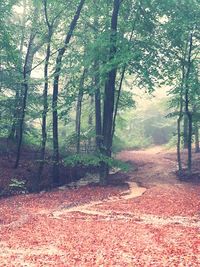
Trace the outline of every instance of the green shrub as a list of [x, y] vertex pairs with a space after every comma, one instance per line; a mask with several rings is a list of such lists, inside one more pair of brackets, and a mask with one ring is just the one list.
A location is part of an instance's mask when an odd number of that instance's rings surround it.
[[145, 137], [142, 135], [137, 134], [139, 135], [137, 136], [132, 134], [132, 135], [126, 138], [126, 140], [122, 140], [122, 139], [116, 136], [114, 137], [113, 144], [113, 152], [118, 152], [127, 149], [132, 149], [134, 150], [146, 148], [152, 145], [152, 141], [151, 137]]
[[12, 178], [10, 183], [9, 186], [11, 189], [16, 190], [20, 190], [20, 191], [25, 193], [26, 191], [26, 181], [24, 180], [20, 180], [16, 178]]
[[73, 167], [78, 165], [81, 166], [89, 167], [91, 166], [96, 167], [100, 167], [102, 162], [103, 162], [109, 165], [110, 168], [119, 168], [120, 170], [127, 171], [130, 169], [130, 165], [119, 160], [105, 156], [101, 154], [96, 155], [92, 155], [84, 154], [86, 155], [78, 154], [74, 154], [76, 155], [69, 156], [64, 159], [64, 165]]

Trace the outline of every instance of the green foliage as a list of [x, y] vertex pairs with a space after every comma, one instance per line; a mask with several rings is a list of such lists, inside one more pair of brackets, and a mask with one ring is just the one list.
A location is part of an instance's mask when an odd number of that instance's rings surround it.
[[163, 99], [156, 100], [152, 97], [151, 99], [147, 100], [141, 99], [140, 101], [138, 98], [138, 104], [136, 110], [130, 110], [120, 113], [120, 116], [118, 116], [117, 123], [116, 133], [114, 137], [113, 146], [114, 151], [118, 151], [124, 149], [134, 149], [145, 148], [151, 145], [156, 144], [164, 144], [168, 142], [175, 131], [175, 122], [174, 118], [166, 118], [167, 112], [166, 110], [167, 106], [166, 104], [168, 99], [163, 95]]
[[40, 136], [40, 132], [38, 128], [36, 127], [31, 123], [26, 123], [24, 127], [24, 133], [23, 144], [26, 146], [31, 147], [35, 150], [37, 149], [39, 150], [40, 145], [41, 141]]
[[113, 158], [107, 157], [101, 154], [95, 155], [83, 154], [85, 155], [78, 154], [74, 154], [76, 155], [69, 156], [64, 159], [64, 164], [67, 166], [79, 166], [77, 165], [88, 167], [100, 167], [102, 162], [103, 162], [109, 165], [110, 168], [115, 167], [120, 169], [124, 171], [128, 171], [130, 168], [130, 166], [129, 165], [125, 163], [120, 161]]
[[120, 111], [128, 109], [132, 109], [136, 107], [136, 104], [133, 98], [133, 93], [129, 91], [122, 91], [120, 98], [119, 105], [119, 107], [118, 107]]
[[92, 155], [86, 155], [77, 154], [70, 156], [64, 159], [64, 164], [67, 166], [73, 166], [73, 167], [78, 165], [85, 166], [93, 166], [97, 167], [100, 166], [100, 160], [98, 156]]
[[127, 133], [127, 137], [125, 140], [123, 133], [124, 132], [123, 130], [120, 134], [118, 130], [118, 136], [114, 136], [113, 145], [113, 151], [116, 152], [123, 151], [121, 150], [128, 149], [132, 149], [134, 150], [146, 148], [153, 144], [153, 141], [151, 135], [150, 137], [145, 134], [144, 129], [144, 127], [142, 130], [142, 125], [138, 125], [135, 129], [131, 131], [131, 134], [129, 131], [129, 136]]
[[176, 148], [177, 144], [177, 136], [175, 135], [173, 135], [171, 139], [169, 141], [165, 146], [167, 149]]
[[9, 182], [9, 187], [13, 190], [19, 190], [24, 193], [26, 192], [26, 181], [24, 180], [20, 180], [16, 178], [12, 178], [10, 184]]

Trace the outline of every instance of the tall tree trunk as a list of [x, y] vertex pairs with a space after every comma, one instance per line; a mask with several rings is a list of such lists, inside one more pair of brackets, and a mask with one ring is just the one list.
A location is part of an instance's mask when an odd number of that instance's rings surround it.
[[[90, 107], [89, 111], [88, 122], [89, 132], [91, 132], [93, 128], [93, 111], [94, 101], [94, 97], [92, 94], [90, 97]], [[92, 144], [92, 139], [91, 135], [89, 135], [88, 142], [88, 150], [90, 153]]]
[[60, 49], [58, 55], [56, 59], [56, 63], [54, 76], [53, 91], [52, 105], [53, 113], [53, 183], [54, 185], [58, 185], [60, 184], [59, 171], [59, 151], [58, 130], [58, 118], [57, 107], [58, 95], [59, 83], [61, 67], [62, 59], [64, 54], [71, 39], [73, 32], [75, 28], [81, 12], [82, 8], [84, 4], [85, 0], [81, 0], [77, 8], [76, 13], [70, 25], [69, 30], [67, 34], [64, 42], [64, 46]]
[[[13, 117], [13, 122], [12, 124], [10, 133], [8, 137], [9, 140], [13, 140], [18, 141], [19, 133], [19, 120], [22, 102], [21, 101], [21, 96], [20, 91], [22, 90], [22, 86], [21, 84], [19, 85], [17, 84], [15, 96], [15, 107]], [[20, 67], [21, 71], [22, 73], [23, 71], [23, 69], [21, 69], [22, 64], [22, 60], [25, 35], [26, 14], [27, 12], [27, 1], [25, 0], [23, 0], [23, 11], [22, 15], [21, 32], [21, 36], [19, 52], [21, 59]]]
[[112, 135], [112, 139], [114, 136], [116, 124], [116, 121], [118, 109], [120, 99], [122, 88], [122, 86], [125, 74], [126, 69], [126, 65], [125, 64], [122, 70], [120, 81], [119, 87], [118, 89], [116, 102], [114, 112], [113, 122]]
[[195, 139], [195, 152], [198, 153], [200, 152], [199, 139], [199, 129], [197, 121], [195, 121], [194, 125]]
[[[183, 116], [183, 95], [184, 91], [185, 73], [185, 69], [184, 62], [182, 65], [182, 76], [180, 88], [179, 108], [179, 116], [177, 120], [177, 156], [178, 170], [180, 174], [182, 171], [181, 151], [181, 123]], [[185, 60], [186, 55], [185, 53], [183, 63]]]
[[[101, 101], [100, 80], [99, 67], [99, 61], [100, 60], [96, 59], [94, 61], [94, 76], [93, 80], [95, 91], [95, 135], [96, 151], [100, 153], [100, 149], [102, 141], [102, 120]], [[95, 34], [94, 36], [95, 40], [97, 39], [98, 35], [99, 24], [98, 15], [99, 14], [95, 13], [94, 24]], [[94, 5], [96, 5], [96, 0], [94, 0]]]
[[[115, 85], [117, 69], [117, 67], [112, 67], [114, 68], [109, 71], [107, 80], [105, 85], [104, 98], [104, 102], [103, 125], [103, 146], [101, 146], [101, 153], [106, 156], [111, 157], [112, 141], [113, 118], [114, 107]], [[121, 0], [114, 0], [113, 5], [113, 11], [111, 21], [111, 30], [110, 43], [111, 45], [109, 55], [109, 59], [111, 62], [114, 58], [117, 51], [117, 31], [118, 17]], [[104, 162], [102, 162], [100, 173], [100, 183], [103, 185], [107, 184], [107, 178], [109, 171], [109, 165]]]
[[98, 64], [99, 63], [95, 62], [95, 67], [96, 71], [94, 79], [95, 93], [95, 127], [96, 143], [96, 147], [99, 152], [100, 150], [100, 149], [102, 141], [102, 123], [101, 106], [101, 97], [100, 86], [100, 82], [98, 70]]
[[187, 149], [188, 147], [188, 128], [189, 124], [188, 123], [188, 118], [187, 114], [184, 115], [183, 126], [183, 143], [184, 149]]
[[34, 34], [36, 33], [31, 33], [28, 45], [25, 61], [23, 71], [23, 87], [24, 89], [22, 103], [21, 112], [19, 122], [19, 138], [17, 148], [17, 154], [14, 168], [16, 168], [18, 167], [21, 154], [21, 150], [23, 135], [23, 129], [24, 125], [25, 113], [27, 101], [27, 96], [29, 87], [30, 69], [32, 65], [34, 53], [33, 52], [33, 42], [36, 35]]
[[187, 68], [185, 82], [185, 112], [188, 119], [188, 157], [188, 161], [187, 166], [188, 172], [190, 175], [192, 168], [192, 114], [189, 109], [189, 78], [191, 67], [191, 59], [193, 43], [193, 33], [190, 33], [189, 42], [189, 47], [187, 63]]
[[80, 138], [81, 130], [81, 122], [82, 108], [83, 92], [82, 88], [79, 88], [78, 99], [77, 98], [76, 114], [76, 130], [75, 128], [76, 132], [76, 153], [79, 154], [80, 152], [80, 142], [81, 136]]
[[20, 104], [21, 106], [19, 112], [18, 126], [15, 133], [19, 135], [18, 139], [16, 160], [14, 168], [17, 168], [19, 163], [21, 153], [21, 149], [23, 137], [24, 123], [25, 116], [27, 103], [27, 99], [29, 87], [29, 81], [31, 74], [34, 56], [39, 49], [41, 48], [44, 43], [44, 41], [43, 41], [39, 44], [34, 45], [34, 41], [38, 32], [36, 30], [37, 26], [38, 6], [36, 5], [34, 9], [32, 27], [29, 40], [23, 69], [23, 80], [21, 93], [20, 98]]
[[80, 143], [81, 123], [82, 108], [83, 92], [85, 76], [86, 73], [86, 69], [84, 69], [83, 72], [81, 79], [80, 78], [79, 90], [77, 102], [76, 111], [76, 130], [75, 128], [76, 134], [76, 153], [79, 154], [80, 152]]
[[180, 174], [182, 172], [182, 168], [181, 153], [181, 125], [182, 115], [183, 117], [182, 112], [180, 108], [180, 113], [178, 118], [177, 121], [177, 154], [178, 170]]
[[[120, 99], [122, 88], [124, 78], [127, 66], [127, 64], [124, 64], [123, 68], [122, 69], [120, 81], [119, 86], [117, 93], [117, 95], [114, 111], [113, 122], [112, 137], [113, 139], [115, 131], [116, 125], [116, 121], [118, 109]], [[138, 14], [139, 8], [137, 7], [135, 18], [132, 25], [132, 28], [129, 39], [129, 42], [131, 42], [133, 37], [135, 28], [138, 18]]]
[[191, 173], [192, 169], [192, 127], [193, 129], [192, 125], [193, 121], [192, 120], [192, 116], [191, 112], [188, 112], [188, 170], [189, 174]]
[[44, 68], [44, 79], [43, 98], [43, 103], [42, 122], [42, 139], [40, 155], [40, 160], [37, 177], [34, 182], [33, 188], [34, 192], [39, 190], [39, 184], [41, 180], [43, 170], [44, 166], [45, 158], [46, 142], [47, 138], [47, 131], [46, 126], [47, 122], [48, 104], [48, 83], [49, 61], [51, 53], [51, 42], [53, 31], [53, 22], [51, 23], [49, 22], [47, 10], [47, 0], [43, 0], [44, 6], [44, 14], [48, 31], [48, 42], [46, 48], [46, 56]]

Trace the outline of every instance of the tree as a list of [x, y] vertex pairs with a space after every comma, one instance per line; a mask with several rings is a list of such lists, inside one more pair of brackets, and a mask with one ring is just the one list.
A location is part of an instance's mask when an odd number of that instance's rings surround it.
[[82, 9], [84, 4], [85, 0], [81, 0], [78, 5], [77, 8], [75, 15], [69, 27], [69, 30], [66, 35], [63, 47], [59, 49], [59, 51], [56, 60], [55, 70], [54, 74], [53, 91], [52, 105], [53, 115], [53, 162], [54, 160], [53, 167], [53, 182], [56, 186], [60, 183], [59, 174], [59, 152], [58, 131], [58, 118], [57, 107], [58, 95], [59, 83], [60, 73], [61, 69], [62, 59], [69, 43], [71, 39], [72, 35], [77, 23]]
[[19, 126], [19, 138], [17, 146], [17, 151], [15, 164], [14, 168], [18, 168], [21, 152], [21, 147], [22, 145], [24, 121], [26, 112], [27, 100], [28, 93], [29, 87], [29, 81], [32, 69], [33, 59], [33, 58], [35, 54], [38, 50], [40, 48], [41, 44], [37, 45], [34, 44], [34, 41], [37, 35], [37, 29], [36, 31], [37, 25], [38, 7], [37, 4], [34, 8], [33, 18], [31, 30], [29, 39], [28, 41], [27, 50], [23, 67], [23, 71], [22, 92], [22, 97], [20, 113]]
[[45, 158], [45, 153], [47, 137], [47, 123], [48, 103], [48, 99], [49, 79], [49, 67], [51, 52], [51, 43], [54, 30], [56, 24], [61, 12], [59, 12], [50, 20], [48, 13], [48, 0], [43, 0], [44, 10], [44, 16], [47, 28], [47, 38], [46, 51], [46, 55], [44, 67], [44, 82], [43, 97], [43, 101], [42, 122], [42, 141], [40, 155], [40, 161], [37, 179], [35, 179], [35, 190], [38, 190], [39, 182], [40, 182], [44, 166]]
[[80, 81], [78, 95], [77, 99], [76, 116], [76, 125], [75, 129], [76, 135], [76, 153], [79, 154], [80, 152], [80, 142], [81, 136], [80, 138], [81, 132], [81, 119], [82, 109], [82, 105], [84, 90], [84, 84], [86, 73], [86, 69], [84, 68]]
[[[101, 153], [106, 156], [111, 157], [112, 139], [113, 120], [114, 104], [115, 98], [114, 100], [115, 92], [115, 86], [117, 70], [117, 66], [113, 65], [107, 75], [107, 79], [105, 84], [104, 99], [103, 123], [103, 127], [102, 132], [103, 140], [101, 148]], [[110, 45], [109, 57], [109, 61], [113, 61], [115, 57], [117, 50], [117, 32], [118, 18], [121, 1], [119, 0], [114, 0], [113, 5], [113, 11], [111, 21]], [[102, 162], [100, 177], [100, 183], [104, 186], [107, 182], [107, 178], [109, 170], [108, 165], [104, 162]]]
[[0, 77], [1, 109], [1, 120], [0, 127], [2, 131], [8, 135], [10, 128], [10, 120], [12, 116], [13, 108], [14, 104], [12, 99], [8, 95], [7, 91], [11, 92], [15, 91], [17, 81], [19, 77], [15, 69], [19, 68], [19, 60], [17, 44], [15, 38], [17, 38], [16, 31], [16, 27], [11, 19], [13, 15], [12, 10], [13, 6], [18, 2], [16, 1], [1, 1], [0, 6], [0, 11], [1, 15], [0, 22]]
[[[197, 59], [196, 56], [198, 52], [197, 45], [199, 37], [197, 25], [199, 24], [199, 16], [200, 12], [198, 3], [194, 0], [190, 1], [182, 1], [180, 6], [175, 2], [170, 3], [171, 7], [173, 6], [174, 13], [164, 11], [167, 16], [162, 26], [166, 30], [162, 32], [166, 36], [162, 40], [166, 39], [165, 48], [165, 57], [163, 66], [164, 68], [163, 72], [165, 73], [169, 83], [174, 88], [171, 90], [172, 98], [172, 106], [180, 111], [175, 110], [174, 115], [178, 115], [177, 124], [177, 134], [178, 138], [177, 145], [177, 153], [178, 167], [180, 174], [183, 170], [181, 158], [181, 140], [183, 136], [184, 147], [187, 147], [188, 154], [187, 167], [187, 171], [190, 175], [192, 168], [192, 138], [193, 132], [192, 128], [193, 118], [193, 95], [196, 95], [193, 84], [194, 83], [193, 74], [195, 72]], [[164, 8], [169, 8], [167, 3]], [[178, 25], [182, 25], [181, 30]]]

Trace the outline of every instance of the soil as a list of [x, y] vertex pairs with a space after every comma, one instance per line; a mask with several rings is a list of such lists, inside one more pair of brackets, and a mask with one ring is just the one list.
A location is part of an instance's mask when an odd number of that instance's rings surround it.
[[[34, 181], [38, 174], [39, 162], [39, 154], [38, 150], [28, 146], [24, 146], [22, 150], [19, 166], [16, 170], [14, 167], [16, 158], [16, 149], [7, 148], [5, 139], [0, 139], [0, 197], [16, 195], [23, 193], [33, 192]], [[63, 185], [78, 181], [80, 179], [86, 175], [90, 170], [94, 175], [97, 171], [97, 168], [88, 166], [89, 167], [81, 166], [64, 166], [61, 162], [59, 167], [60, 173], [60, 185]], [[52, 179], [52, 171], [53, 167], [52, 163], [51, 154], [47, 152], [46, 158], [46, 162], [44, 165], [43, 174], [40, 183], [39, 190], [41, 191], [45, 190], [46, 191], [52, 190], [54, 187]], [[17, 186], [17, 183], [13, 183], [13, 179], [22, 183], [21, 186]], [[2, 147], [6, 148], [2, 152]], [[16, 185], [16, 186], [11, 186], [12, 184]], [[6, 152], [7, 149], [10, 152]]]
[[151, 266], [155, 267], [188, 266], [200, 266], [200, 185], [198, 176], [199, 170], [199, 155], [195, 155], [195, 174], [189, 182], [181, 181], [176, 175], [176, 157], [174, 152], [165, 151], [161, 146], [143, 151], [123, 151], [117, 156], [121, 159], [132, 164], [137, 167], [125, 175], [120, 173], [110, 175], [109, 186], [103, 187], [90, 185], [78, 186], [72, 188], [62, 187], [51, 192], [43, 192], [39, 194], [30, 194], [11, 197], [0, 200], [0, 266], [16, 267], [21, 266], [56, 266], [60, 267], [71, 266], [95, 267], [102, 266]]

